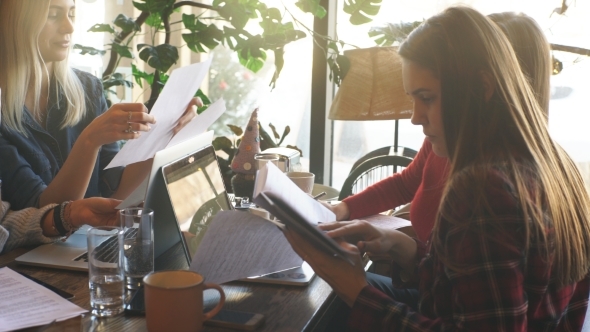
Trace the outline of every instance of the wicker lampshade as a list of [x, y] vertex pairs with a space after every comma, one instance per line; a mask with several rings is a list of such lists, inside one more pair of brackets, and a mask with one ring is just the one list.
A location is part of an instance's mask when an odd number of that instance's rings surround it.
[[357, 121], [370, 120], [388, 120], [407, 119], [411, 117], [413, 108], [411, 99], [404, 90], [402, 78], [401, 59], [393, 47], [375, 47], [373, 48], [348, 50], [343, 54], [350, 59], [350, 68], [343, 81], [332, 103], [328, 118], [334, 120], [353, 120]]

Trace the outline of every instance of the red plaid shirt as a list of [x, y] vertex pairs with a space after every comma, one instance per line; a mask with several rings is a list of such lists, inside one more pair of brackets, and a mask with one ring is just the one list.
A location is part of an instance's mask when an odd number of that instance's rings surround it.
[[[465, 272], [458, 273], [452, 270], [441, 261], [435, 249], [419, 244], [419, 254], [421, 258], [416, 274], [420, 293], [419, 308], [416, 312], [406, 305], [395, 301], [370, 286], [362, 290], [353, 307], [348, 325], [352, 331], [464, 331], [581, 331], [586, 313], [590, 288], [589, 276], [574, 284], [559, 288], [551, 274], [552, 258], [548, 260], [532, 245], [526, 256], [523, 249], [524, 237], [521, 232], [523, 222], [509, 184], [500, 172], [491, 172], [486, 185], [486, 194], [495, 218], [473, 215], [473, 202], [452, 202], [453, 192], [449, 193], [447, 204], [453, 204], [453, 224], [441, 218], [439, 234], [448, 258], [464, 267]], [[395, 284], [400, 281], [394, 272], [393, 279]]]

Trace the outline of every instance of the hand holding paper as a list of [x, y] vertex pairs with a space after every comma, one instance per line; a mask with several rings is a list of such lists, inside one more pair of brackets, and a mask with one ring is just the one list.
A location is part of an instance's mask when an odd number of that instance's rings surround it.
[[106, 168], [122, 166], [152, 158], [156, 152], [166, 147], [172, 138], [173, 130], [177, 120], [181, 117], [187, 106], [197, 91], [210, 66], [211, 58], [207, 61], [180, 68], [173, 71], [150, 113], [156, 118], [157, 123], [153, 125], [150, 131], [143, 134], [137, 140], [129, 140]]

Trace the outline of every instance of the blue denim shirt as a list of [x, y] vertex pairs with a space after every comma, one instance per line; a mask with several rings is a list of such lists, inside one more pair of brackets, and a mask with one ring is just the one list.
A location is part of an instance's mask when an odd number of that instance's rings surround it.
[[[74, 126], [60, 129], [67, 109], [67, 102], [60, 90], [59, 96], [54, 92], [57, 87], [52, 84], [47, 112], [47, 118], [46, 129], [39, 125], [29, 111], [24, 106], [23, 122], [26, 136], [18, 132], [6, 128], [4, 124], [0, 124], [0, 175], [2, 182], [2, 200], [10, 202], [12, 208], [16, 210], [28, 207], [37, 207], [40, 195], [54, 178], [69, 155], [76, 140], [84, 129], [97, 117], [104, 113], [107, 109], [107, 105], [103, 95], [102, 85], [97, 78], [87, 73], [74, 70], [84, 87], [87, 112], [80, 122]], [[108, 197], [115, 191], [119, 183], [123, 168], [104, 169], [119, 150], [117, 142], [102, 146], [92, 173], [85, 197], [102, 196]]]

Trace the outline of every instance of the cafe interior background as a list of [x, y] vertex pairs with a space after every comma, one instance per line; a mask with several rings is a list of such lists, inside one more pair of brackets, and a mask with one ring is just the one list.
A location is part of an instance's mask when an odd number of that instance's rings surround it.
[[[253, 109], [259, 107], [259, 120], [263, 128], [270, 132], [269, 124], [274, 125], [280, 134], [287, 125], [291, 129], [281, 146], [294, 145], [301, 149], [303, 168], [316, 173], [316, 181], [340, 189], [354, 162], [365, 154], [378, 148], [394, 144], [394, 121], [332, 121], [327, 119], [329, 107], [338, 87], [328, 79], [329, 70], [322, 73], [325, 57], [315, 59], [320, 75], [313, 77], [314, 41], [307, 32], [306, 37], [285, 45], [284, 66], [274, 88], [269, 87], [274, 71], [273, 52], [267, 52], [268, 57], [262, 68], [256, 74], [240, 64], [236, 53], [220, 45], [207, 53], [192, 53], [179, 36], [172, 36], [172, 45], [179, 47], [180, 60], [171, 68], [187, 65], [213, 56], [212, 68], [200, 89], [213, 101], [223, 96], [227, 105], [226, 115], [213, 125], [216, 136], [233, 136], [227, 124], [244, 127]], [[461, 2], [449, 0], [382, 0], [380, 11], [369, 23], [358, 25], [350, 24], [350, 15], [344, 12], [344, 1], [323, 0], [319, 2], [328, 10], [320, 25], [332, 39], [345, 41], [344, 49], [375, 47], [375, 41], [367, 35], [370, 29], [391, 23], [396, 24], [420, 21], [435, 14], [450, 5], [460, 3], [469, 5], [486, 14], [505, 11], [523, 12], [535, 19], [543, 29], [550, 43], [590, 49], [590, 0], [474, 0]], [[587, 54], [554, 51], [553, 56], [562, 64], [562, 70], [551, 78], [551, 95], [549, 124], [551, 133], [579, 165], [588, 184], [590, 184], [590, 105], [586, 99], [590, 88], [590, 60]], [[102, 50], [110, 48], [111, 35], [107, 33], [87, 32], [96, 23], [110, 23], [121, 13], [133, 18], [139, 15], [131, 0], [82, 0], [76, 2], [76, 31], [74, 43]], [[263, 2], [282, 11], [283, 22], [293, 21], [294, 28], [305, 31], [314, 28], [314, 16], [303, 12], [295, 6], [296, 1], [267, 0]], [[74, 49], [70, 59], [74, 66], [100, 77], [108, 60], [107, 56], [82, 55]], [[409, 119], [399, 120], [399, 145], [418, 150], [424, 138], [420, 126], [412, 126]], [[117, 87], [113, 101], [146, 101], [150, 95], [146, 85], [135, 84], [131, 87]], [[147, 72], [151, 70], [143, 61], [123, 59], [116, 70], [131, 82], [132, 64]], [[183, 7], [175, 18], [180, 21], [181, 14], [202, 13], [199, 8]], [[260, 30], [257, 20], [251, 20], [245, 28], [255, 34]], [[142, 36], [137, 37], [132, 48], [142, 41]], [[154, 36], [163, 41], [163, 33]], [[183, 32], [177, 28], [175, 34]]]

